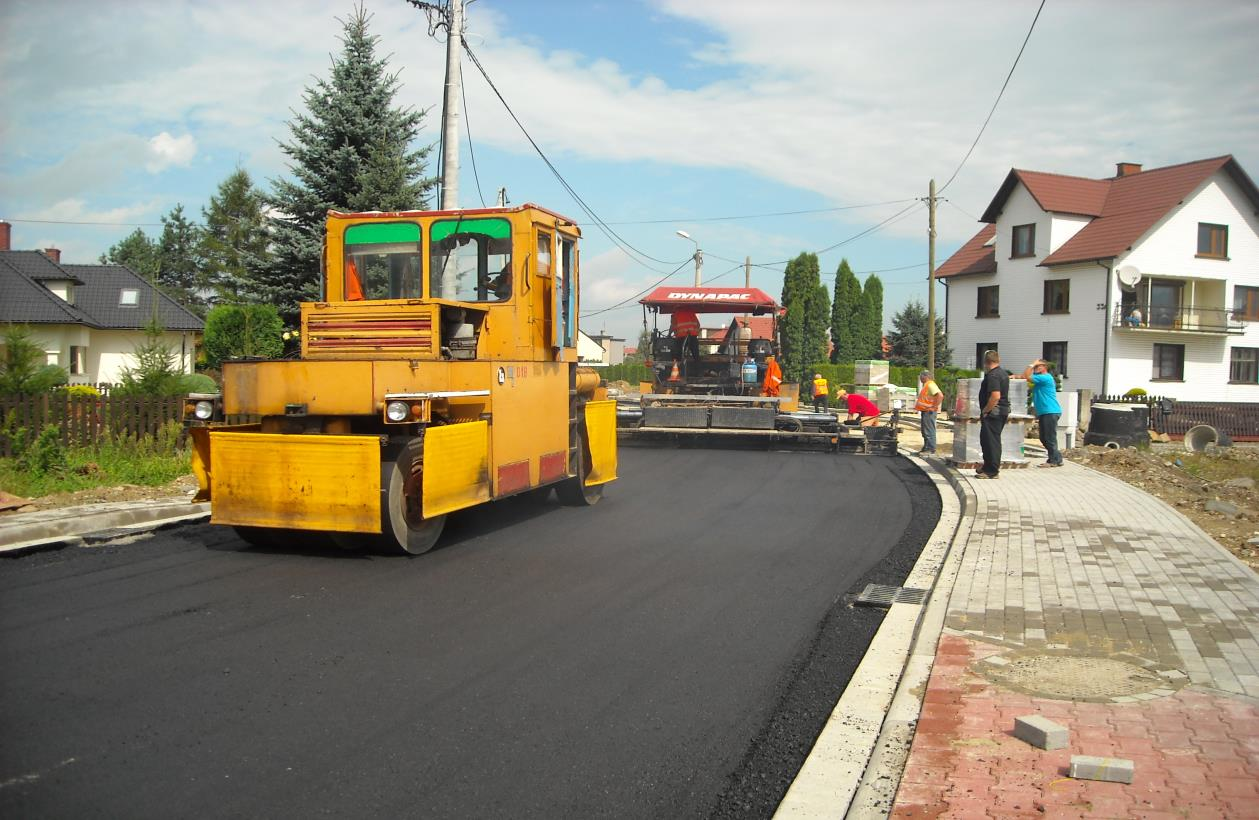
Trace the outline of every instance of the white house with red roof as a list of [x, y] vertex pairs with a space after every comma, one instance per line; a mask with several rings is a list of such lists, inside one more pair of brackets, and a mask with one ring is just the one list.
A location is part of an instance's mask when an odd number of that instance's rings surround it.
[[1119, 163], [1115, 177], [1094, 179], [1012, 169], [981, 218], [984, 227], [936, 270], [947, 289], [945, 316], [955, 365], [978, 366], [983, 350], [997, 349], [1006, 368], [1018, 372], [1037, 357], [1058, 363], [1065, 389], [1090, 389], [1099, 394], [1121, 394], [1133, 388], [1186, 401], [1259, 402], [1259, 189], [1231, 155], [1149, 170], [1133, 163]]

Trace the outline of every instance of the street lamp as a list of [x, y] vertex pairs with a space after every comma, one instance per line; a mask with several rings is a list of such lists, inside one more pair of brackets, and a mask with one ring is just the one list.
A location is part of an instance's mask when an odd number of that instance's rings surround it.
[[695, 272], [694, 287], [700, 287], [702, 279], [703, 253], [697, 241], [692, 238], [689, 233], [683, 230], [677, 230], [675, 234], [695, 244], [696, 249], [693, 257], [695, 262]]

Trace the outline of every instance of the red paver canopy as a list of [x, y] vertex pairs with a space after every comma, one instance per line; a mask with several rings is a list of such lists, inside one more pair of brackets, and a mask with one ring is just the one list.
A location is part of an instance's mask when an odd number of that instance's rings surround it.
[[664, 314], [670, 314], [680, 309], [690, 310], [696, 313], [751, 313], [755, 315], [775, 312], [779, 306], [772, 298], [758, 288], [674, 287], [659, 287], [639, 302]]

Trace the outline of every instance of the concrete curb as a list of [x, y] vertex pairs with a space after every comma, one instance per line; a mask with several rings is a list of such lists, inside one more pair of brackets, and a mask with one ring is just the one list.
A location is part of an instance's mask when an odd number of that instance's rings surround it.
[[107, 531], [118, 531], [112, 537], [120, 537], [163, 527], [206, 520], [211, 512], [209, 502], [195, 503], [182, 499], [166, 501], [153, 501], [95, 505], [67, 508], [23, 515], [20, 522], [6, 523], [0, 518], [0, 555], [9, 556], [36, 550], [83, 544], [86, 536]]
[[[958, 486], [948, 470], [902, 452], [930, 477], [941, 496], [941, 518], [904, 583], [906, 587], [931, 588], [927, 606], [893, 603], [805, 761], [775, 813], [775, 818], [812, 818], [888, 814], [907, 754], [920, 703], [908, 704], [906, 692], [924, 690], [956, 572], [956, 561], [949, 562], [960, 526], [966, 520]], [[883, 766], [897, 766], [887, 795], [886, 778], [867, 788], [864, 802], [873, 807], [859, 809], [855, 801], [864, 782], [878, 778]], [[946, 580], [942, 574], [946, 567], [952, 568]], [[900, 706], [895, 720], [891, 711]]]

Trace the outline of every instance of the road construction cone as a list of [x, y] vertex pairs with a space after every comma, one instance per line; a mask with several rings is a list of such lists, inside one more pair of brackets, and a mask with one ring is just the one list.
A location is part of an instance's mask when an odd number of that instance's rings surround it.
[[677, 382], [681, 381], [679, 367], [677, 361], [674, 361], [668, 381], [673, 382]]

